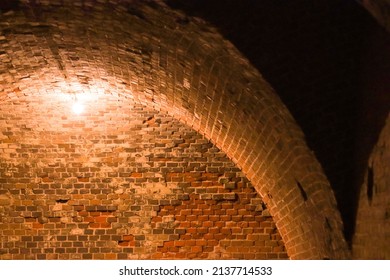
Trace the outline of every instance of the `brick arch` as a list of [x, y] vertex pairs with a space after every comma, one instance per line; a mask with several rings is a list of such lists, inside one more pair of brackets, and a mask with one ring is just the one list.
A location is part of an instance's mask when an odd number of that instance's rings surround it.
[[390, 1], [386, 0], [358, 0], [371, 14], [377, 21], [380, 25], [381, 25], [388, 31], [390, 31], [390, 18], [389, 14], [390, 8]]
[[390, 133], [390, 114], [388, 114], [386, 123], [381, 132], [378, 141], [371, 153], [369, 160], [364, 182], [361, 189], [359, 201], [359, 206], [357, 218], [356, 232], [354, 237], [353, 248], [353, 259], [390, 259], [389, 241], [388, 237], [390, 229], [388, 221], [390, 215], [389, 198], [389, 168], [388, 164], [384, 164], [390, 156], [388, 141]]
[[251, 181], [268, 206], [286, 245], [289, 256], [294, 259], [347, 258], [349, 254], [342, 232], [342, 224], [333, 193], [320, 166], [304, 142], [304, 136], [286, 108], [272, 89], [261, 76], [230, 43], [225, 40], [213, 29], [199, 19], [190, 18], [171, 10], [163, 4], [119, 1], [117, 5], [109, 4], [99, 4], [94, 1], [73, 1], [69, 4], [40, 4], [21, 1], [20, 10], [2, 15], [1, 49], [6, 50], [1, 54], [2, 90], [0, 98], [5, 99], [31, 94], [54, 93], [78, 93], [82, 91], [92, 95], [112, 92], [171, 115], [203, 134], [230, 157]]

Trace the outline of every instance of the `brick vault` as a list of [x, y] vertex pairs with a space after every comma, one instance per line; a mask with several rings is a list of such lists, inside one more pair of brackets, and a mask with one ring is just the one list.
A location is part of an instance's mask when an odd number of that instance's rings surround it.
[[[279, 97], [256, 69], [225, 39], [213, 28], [200, 19], [189, 17], [159, 1], [26, 1], [19, 2], [18, 8], [2, 13], [0, 25], [0, 173], [0, 225], [1, 239], [0, 258], [5, 259], [124, 259], [128, 258], [243, 259], [285, 258], [298, 259], [339, 259], [352, 257], [343, 234], [343, 225], [333, 191], [320, 165], [306, 144], [303, 133]], [[71, 112], [73, 103], [80, 103], [84, 112]]]

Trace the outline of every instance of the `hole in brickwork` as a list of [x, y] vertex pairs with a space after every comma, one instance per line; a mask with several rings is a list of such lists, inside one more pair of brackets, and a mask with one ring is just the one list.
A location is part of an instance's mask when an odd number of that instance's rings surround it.
[[55, 201], [58, 203], [65, 204], [66, 203], [70, 200], [68, 199], [59, 199]]
[[374, 190], [374, 172], [372, 167], [370, 167], [368, 168], [367, 177], [367, 197], [370, 204], [371, 204], [373, 198]]
[[127, 8], [127, 12], [132, 15], [144, 21], [147, 21], [147, 18], [146, 17], [140, 10], [130, 6]]
[[386, 221], [388, 219], [390, 219], [390, 206], [388, 206], [385, 212], [385, 217]]
[[297, 185], [300, 191], [302, 197], [304, 201], [307, 201], [308, 197], [307, 198], [307, 194], [299, 181], [295, 181], [297, 182]]
[[325, 224], [327, 229], [332, 230], [332, 227], [328, 218], [326, 216], [325, 220]]

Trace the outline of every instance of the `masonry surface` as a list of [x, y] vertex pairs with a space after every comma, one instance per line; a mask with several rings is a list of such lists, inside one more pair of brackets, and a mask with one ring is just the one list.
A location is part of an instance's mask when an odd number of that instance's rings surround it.
[[[363, 177], [358, 168], [367, 172], [367, 191], [362, 191], [362, 199], [367, 198], [381, 216], [387, 201], [376, 201], [376, 186], [387, 181], [383, 167], [385, 159], [370, 147], [376, 142], [375, 135], [369, 138], [369, 145], [351, 139], [357, 117], [348, 118], [358, 102], [375, 100], [363, 106], [372, 117], [369, 104], [375, 104], [377, 114], [363, 128], [375, 123], [374, 131], [380, 131], [388, 112], [388, 94], [381, 82], [386, 80], [386, 74], [376, 77], [379, 68], [364, 68], [369, 79], [362, 82], [371, 97], [371, 89], [379, 88], [383, 98], [363, 98], [356, 101], [352, 94], [337, 102], [338, 90], [311, 103], [302, 102], [317, 93], [316, 88], [287, 99], [288, 88], [298, 82], [306, 85], [305, 76], [297, 80], [271, 79], [277, 84], [281, 80], [280, 95], [260, 74], [262, 67], [257, 68], [230, 42], [204, 20], [173, 8], [163, 1], [48, 0], [36, 1], [20, 0], [1, 3], [0, 26], [0, 161], [1, 258], [10, 259], [29, 258], [135, 259], [206, 258], [246, 259], [250, 258], [333, 259], [356, 258], [374, 250], [374, 246], [365, 246], [370, 225], [359, 221], [361, 234], [354, 239], [355, 250], [351, 250], [355, 210], [344, 210], [352, 203], [357, 208], [358, 189], [344, 186], [343, 180]], [[352, 157], [361, 147], [363, 156], [357, 158], [353, 165], [330, 162], [339, 152]], [[342, 119], [325, 127], [325, 135], [316, 127], [342, 115]], [[81, 115], [71, 111], [73, 103], [82, 103], [85, 108]], [[344, 77], [344, 71], [330, 71], [325, 67], [327, 75]], [[380, 244], [387, 244], [385, 239], [387, 228], [381, 226]], [[319, 0], [322, 16], [332, 9]], [[372, 160], [366, 171], [363, 164], [370, 153]], [[314, 122], [310, 116], [331, 110], [332, 114], [321, 114]], [[328, 140], [332, 140], [333, 150], [323, 149]], [[386, 139], [376, 144], [387, 151]], [[311, 114], [303, 109], [309, 104], [314, 104]], [[317, 150], [313, 152], [306, 143], [306, 137]], [[310, 70], [315, 63], [304, 63]], [[324, 173], [317, 154], [326, 168]], [[271, 49], [278, 40], [270, 40]], [[354, 177], [346, 169], [359, 173]], [[279, 71], [265, 71], [272, 76]], [[339, 104], [335, 113], [332, 104]], [[380, 49], [386, 50], [385, 40]], [[331, 33], [339, 28], [326, 29]], [[351, 186], [361, 184], [358, 179]], [[331, 82], [325, 91], [333, 88]], [[304, 132], [295, 120], [302, 124]]]
[[105, 97], [85, 103], [85, 112], [77, 117], [71, 110], [72, 100], [27, 99], [3, 103], [0, 110], [1, 128], [1, 146], [0, 171], [1, 175], [0, 208], [1, 219], [0, 230], [2, 248], [0, 252], [1, 259], [148, 259], [152, 258], [219, 259], [274, 259], [287, 257], [282, 240], [270, 215], [260, 197], [239, 169], [217, 148], [199, 134], [168, 116], [133, 104], [123, 99]]

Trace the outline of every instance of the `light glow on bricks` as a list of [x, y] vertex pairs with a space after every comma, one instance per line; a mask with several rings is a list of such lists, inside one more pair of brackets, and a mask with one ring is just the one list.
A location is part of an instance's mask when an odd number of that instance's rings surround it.
[[[220, 20], [207, 20], [207, 13], [198, 18], [198, 12], [174, 7], [168, 1], [116, 0], [104, 1], [18, 1], [0, 0], [0, 259], [338, 259], [363, 258], [367, 250], [369, 258], [390, 258], [385, 237], [390, 230], [386, 226], [387, 212], [388, 198], [387, 151], [375, 154], [376, 136], [385, 120], [377, 112], [384, 111], [389, 91], [376, 75], [380, 73], [368, 59], [373, 53], [381, 63], [388, 56], [376, 51], [370, 41], [376, 33], [349, 31], [354, 25], [365, 26], [360, 20], [350, 21], [349, 4], [334, 15], [342, 1], [317, 1], [312, 5], [293, 3], [304, 7], [292, 9], [266, 1], [255, 1], [242, 13], [229, 7], [212, 1], [219, 11], [228, 8]], [[275, 13], [271, 14], [263, 2], [274, 5]], [[367, 185], [358, 190], [350, 188], [360, 183]], [[289, 24], [295, 17], [301, 19], [295, 24]], [[372, 213], [378, 213], [377, 219], [370, 218]], [[377, 139], [388, 139], [387, 133]]]
[[84, 103], [83, 105], [80, 101], [76, 101], [72, 106], [72, 111], [77, 115], [79, 115], [83, 113], [85, 109]]

